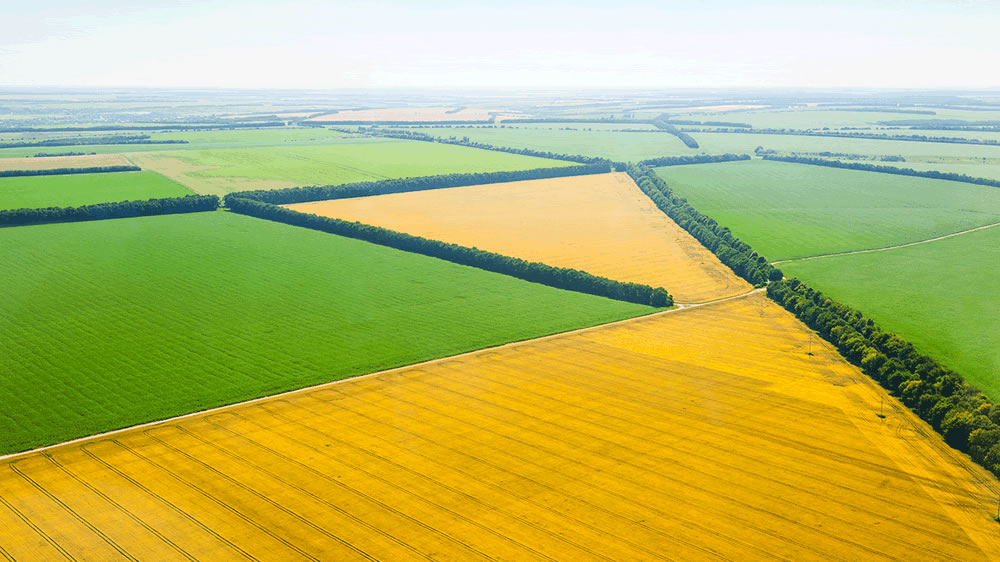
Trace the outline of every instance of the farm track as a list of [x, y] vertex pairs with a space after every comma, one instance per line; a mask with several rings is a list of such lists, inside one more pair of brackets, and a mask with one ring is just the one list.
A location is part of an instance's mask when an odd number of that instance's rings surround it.
[[880, 252], [913, 246], [925, 244], [945, 239], [970, 233], [994, 227], [1000, 226], [1000, 222], [998, 222], [924, 240], [880, 248], [842, 252], [782, 260], [771, 262], [771, 265], [778, 265], [784, 263], [812, 260], [840, 256]]
[[614, 559], [910, 560], [981, 559], [1000, 556], [1000, 545], [991, 516], [998, 488], [995, 480], [957, 453], [891, 397], [886, 420], [876, 417], [883, 392], [823, 342], [810, 343], [812, 333], [758, 290], [628, 320], [468, 353], [217, 409], [5, 458], [0, 466], [0, 548], [6, 558], [199, 559]]

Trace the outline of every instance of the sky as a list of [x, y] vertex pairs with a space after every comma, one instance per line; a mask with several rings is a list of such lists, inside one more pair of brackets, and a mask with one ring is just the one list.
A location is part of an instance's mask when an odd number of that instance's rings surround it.
[[509, 0], [501, 2], [451, 1], [333, 1], [281, 2], [240, 1], [152, 2], [129, 0], [19, 2], [4, 8], [0, 24], [0, 86], [293, 88], [552, 89], [581, 88], [616, 89], [723, 88], [731, 87], [1000, 88], [1000, 40], [1000, 1], [961, 0], [719, 1], [593, 1], [560, 2]]

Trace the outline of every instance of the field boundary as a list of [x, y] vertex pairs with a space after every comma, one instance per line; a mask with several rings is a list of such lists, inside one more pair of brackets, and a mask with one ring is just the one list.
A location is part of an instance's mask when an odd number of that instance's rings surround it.
[[957, 182], [994, 187], [1000, 187], [1000, 180], [971, 176], [963, 174], [936, 171], [934, 170], [920, 171], [910, 168], [850, 162], [798, 156], [782, 156], [764, 153], [762, 159], [772, 161], [827, 167], [850, 170], [889, 174]]
[[678, 305], [669, 309], [597, 325], [521, 340], [440, 357], [416, 363], [349, 377], [243, 401], [126, 427], [24, 451], [0, 455], [0, 463], [42, 452], [98, 439], [102, 439], [129, 431], [158, 426], [197, 416], [207, 415], [239, 407], [261, 402], [280, 399], [288, 396], [328, 387], [339, 384], [415, 368], [485, 352], [490, 352], [514, 346], [546, 341], [557, 338], [670, 314], [684, 312], [733, 300], [764, 292], [765, 288], [756, 288], [748, 292], [701, 303]]
[[993, 227], [1000, 226], [1000, 222], [989, 224], [945, 235], [923, 240], [891, 246], [871, 249], [867, 249], [842, 252], [782, 260], [771, 262], [771, 266], [785, 263], [803, 261], [849, 255], [879, 252], [919, 245], [925, 244]]

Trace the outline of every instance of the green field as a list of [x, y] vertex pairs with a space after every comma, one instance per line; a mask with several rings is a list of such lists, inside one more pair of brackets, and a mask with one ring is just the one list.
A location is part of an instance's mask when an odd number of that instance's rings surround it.
[[830, 152], [876, 156], [883, 155], [900, 155], [909, 158], [921, 159], [941, 157], [965, 157], [1000, 158], [1000, 146], [887, 140], [879, 140], [814, 136], [741, 133], [690, 133], [701, 145], [701, 150], [710, 153], [751, 153], [757, 147], [785, 152]]
[[675, 136], [664, 132], [636, 133], [613, 132], [605, 130], [583, 131], [558, 130], [558, 127], [586, 128], [586, 124], [552, 124], [557, 130], [542, 128], [484, 128], [476, 129], [454, 128], [429, 128], [416, 130], [441, 138], [454, 137], [458, 138], [469, 137], [470, 140], [500, 146], [523, 148], [567, 154], [604, 157], [614, 160], [635, 161], [668, 155], [693, 155], [700, 151], [688, 148]]
[[184, 196], [193, 194], [189, 189], [159, 174], [148, 171], [126, 172], [0, 178], [0, 209], [80, 206], [97, 203]]
[[686, 197], [696, 209], [714, 218], [771, 260], [777, 260], [888, 246], [926, 239], [1000, 221], [1000, 189], [955, 182], [760, 160], [750, 161], [665, 167], [656, 170], [679, 195]]
[[886, 251], [792, 262], [780, 265], [786, 275], [799, 277], [836, 300], [848, 304], [870, 316], [885, 329], [901, 334], [920, 350], [959, 372], [971, 383], [986, 392], [995, 400], [1000, 400], [1000, 324], [997, 320], [997, 312], [1000, 308], [1000, 226], [925, 244]]
[[573, 165], [575, 163], [431, 142], [361, 138], [333, 145], [317, 146], [283, 146], [204, 150], [187, 150], [178, 152], [134, 154], [129, 157], [145, 169], [156, 170], [200, 193], [219, 194], [249, 189], [338, 184], [350, 182], [454, 173], [504, 171]]
[[724, 121], [746, 123], [755, 128], [776, 128], [795, 129], [857, 127], [876, 126], [879, 121], [910, 119], [935, 119], [936, 115], [926, 115], [883, 112], [849, 111], [810, 109], [789, 110], [751, 111], [740, 111], [721, 113], [696, 112], [679, 114], [671, 113], [675, 119], [685, 119], [705, 121]]
[[473, 268], [306, 229], [220, 212], [6, 228], [0, 230], [0, 255], [4, 255], [4, 275], [0, 277], [0, 341], [0, 396], [8, 397], [0, 410], [0, 454], [400, 365], [653, 312], [652, 308], [556, 289]]

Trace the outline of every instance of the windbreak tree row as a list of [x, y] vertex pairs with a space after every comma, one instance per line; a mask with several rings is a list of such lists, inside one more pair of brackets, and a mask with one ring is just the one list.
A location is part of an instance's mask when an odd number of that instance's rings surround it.
[[251, 216], [353, 238], [405, 251], [433, 257], [562, 289], [580, 292], [628, 302], [659, 307], [672, 306], [673, 299], [664, 288], [653, 288], [647, 285], [616, 281], [573, 269], [556, 267], [477, 249], [411, 235], [371, 225], [298, 212], [287, 208], [243, 197], [234, 197], [230, 194], [225, 201], [231, 211]]
[[887, 389], [897, 394], [906, 405], [943, 435], [947, 443], [959, 450], [969, 453], [973, 460], [1000, 477], [1000, 408], [979, 391], [970, 385], [957, 373], [915, 350], [913, 345], [898, 335], [882, 330], [874, 321], [858, 312], [825, 296], [797, 279], [777, 281], [768, 286], [768, 296], [783, 306], [837, 348], [842, 355]]
[[746, 154], [741, 155], [737, 154], [728, 153], [721, 155], [674, 156], [668, 156], [650, 159], [642, 161], [638, 164], [653, 167], [669, 166], [680, 165], [710, 163], [715, 163], [751, 160], [750, 156]]
[[118, 136], [90, 137], [81, 137], [54, 139], [32, 142], [0, 143], [0, 148], [58, 147], [63, 146], [98, 145], [163, 144], [189, 144], [187, 140], [151, 140], [150, 135], [133, 135], [129, 136], [117, 135]]
[[0, 226], [17, 226], [58, 222], [82, 221], [195, 212], [213, 211], [219, 208], [220, 201], [216, 195], [189, 195], [183, 197], [114, 202], [74, 207], [55, 207], [31, 209], [0, 210]]
[[768, 160], [830, 167], [871, 172], [875, 172], [961, 182], [996, 187], [1000, 187], [1000, 180], [970, 176], [963, 174], [935, 171], [937, 170], [920, 171], [909, 168], [854, 162], [846, 162], [838, 160], [831, 160], [798, 156], [781, 156], [769, 154], [764, 154], [763, 159]]
[[773, 129], [769, 128], [759, 129], [730, 128], [723, 132], [736, 133], [805, 136], [850, 138], [878, 140], [925, 142], [982, 145], [1000, 145], [1000, 141], [989, 139], [975, 139], [959, 137], [933, 136], [911, 134], [903, 135], [897, 135], [882, 133], [872, 133], [856, 131], [823, 131], [796, 129]]
[[7, 177], [41, 176], [60, 175], [83, 174], [123, 172], [141, 171], [141, 168], [137, 166], [104, 166], [102, 167], [68, 168], [38, 169], [40, 170], [6, 170], [0, 171], [0, 178]]
[[728, 228], [721, 226], [713, 219], [697, 211], [685, 199], [675, 195], [663, 179], [658, 176], [649, 167], [642, 165], [630, 165], [626, 170], [638, 186], [654, 203], [662, 211], [718, 257], [722, 263], [729, 267], [739, 276], [756, 286], [762, 286], [769, 281], [778, 280], [783, 277], [782, 272], [776, 268], [744, 242], [732, 235]]
[[226, 205], [233, 199], [241, 198], [275, 204], [287, 204], [326, 200], [368, 196], [466, 186], [549, 178], [608, 173], [612, 166], [606, 160], [593, 164], [514, 171], [467, 173], [393, 179], [336, 185], [299, 187], [270, 190], [259, 190], [230, 193], [225, 197]]
[[668, 114], [662, 114], [651, 122], [655, 126], [664, 130], [680, 139], [687, 147], [694, 149], [699, 148], [699, 144], [695, 139], [685, 132], [682, 131], [674, 125], [668, 122]]

